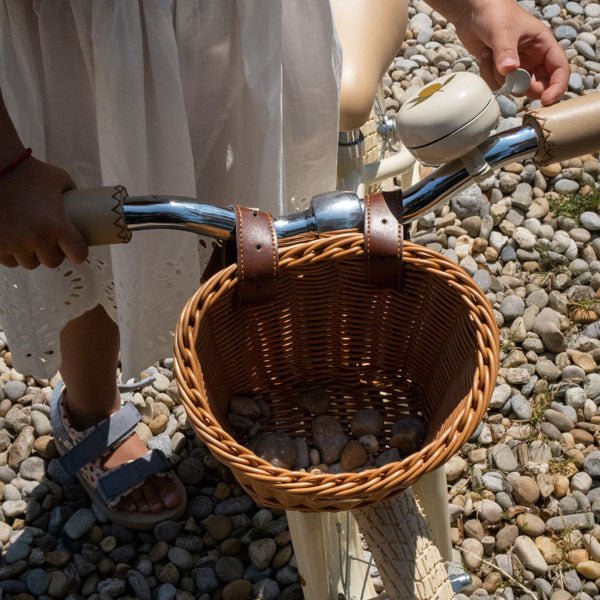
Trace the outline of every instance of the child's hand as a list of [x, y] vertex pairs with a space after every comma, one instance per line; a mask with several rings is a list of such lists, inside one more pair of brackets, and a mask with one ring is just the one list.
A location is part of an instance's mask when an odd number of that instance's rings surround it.
[[545, 106], [560, 100], [566, 90], [570, 73], [570, 67], [563, 50], [554, 37], [551, 30], [541, 21], [524, 10], [513, 0], [428, 0], [429, 4], [444, 15], [455, 25], [458, 36], [470, 53], [480, 60], [480, 73], [492, 89], [501, 88], [506, 75], [520, 67], [533, 74], [535, 78], [526, 95], [531, 98], [540, 98]]
[[0, 176], [0, 264], [9, 267], [21, 266], [28, 269], [34, 269], [41, 264], [53, 268], [59, 266], [66, 257], [75, 264], [81, 264], [87, 257], [88, 249], [81, 234], [65, 214], [63, 209], [61, 197], [63, 192], [76, 186], [65, 171], [57, 167], [30, 157], [13, 170]]
[[570, 73], [570, 68], [563, 49], [558, 43], [550, 30], [538, 19], [530, 15], [513, 0], [471, 0], [464, 5], [468, 7], [454, 23], [461, 40], [470, 52], [480, 59], [480, 74], [493, 89], [501, 86], [507, 74], [520, 67], [534, 75], [535, 79], [527, 93], [529, 98], [540, 98], [545, 106], [560, 100], [566, 90]]

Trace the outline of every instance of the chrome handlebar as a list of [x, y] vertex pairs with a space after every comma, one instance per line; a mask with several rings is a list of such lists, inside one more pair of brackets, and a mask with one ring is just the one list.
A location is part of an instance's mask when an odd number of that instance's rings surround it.
[[[124, 222], [130, 231], [164, 228], [188, 231], [222, 240], [232, 238], [235, 230], [235, 215], [233, 210], [200, 203], [192, 198], [169, 196], [135, 196], [127, 199], [123, 207]], [[311, 201], [311, 207], [303, 211], [274, 218], [276, 234], [281, 239], [308, 232], [322, 233], [346, 229], [361, 228], [363, 219], [363, 202], [355, 193], [337, 191], [315, 196]], [[471, 176], [459, 158], [443, 165], [413, 186], [403, 191], [403, 221], [407, 223], [419, 218], [465, 188], [473, 182]], [[538, 150], [538, 136], [533, 126], [526, 125], [492, 135], [478, 148], [491, 169], [497, 169], [509, 163], [533, 157]]]

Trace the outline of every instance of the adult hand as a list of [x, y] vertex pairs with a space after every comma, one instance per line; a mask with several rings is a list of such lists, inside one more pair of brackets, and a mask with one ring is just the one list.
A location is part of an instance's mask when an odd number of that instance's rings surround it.
[[542, 22], [525, 11], [513, 0], [467, 0], [451, 3], [438, 1], [431, 2], [453, 22], [461, 41], [470, 52], [480, 60], [480, 74], [494, 90], [502, 85], [507, 74], [520, 67], [534, 75], [535, 79], [527, 93], [528, 98], [540, 98], [544, 105], [549, 105], [559, 100], [566, 90], [570, 73], [570, 68], [563, 50], [554, 37], [551, 31]]
[[82, 263], [87, 257], [88, 249], [82, 236], [64, 212], [61, 197], [63, 192], [76, 186], [64, 170], [31, 157], [0, 177], [0, 264], [9, 267], [21, 266], [27, 269], [34, 269], [41, 264], [53, 268], [59, 266], [65, 258], [76, 264]]

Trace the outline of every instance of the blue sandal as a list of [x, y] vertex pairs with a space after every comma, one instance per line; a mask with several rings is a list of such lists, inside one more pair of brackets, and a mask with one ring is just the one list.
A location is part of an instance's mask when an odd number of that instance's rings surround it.
[[[76, 475], [90, 497], [104, 515], [114, 523], [134, 529], [150, 529], [163, 520], [176, 520], [184, 514], [187, 504], [185, 487], [176, 475], [172, 472], [170, 463], [160, 450], [152, 450], [143, 456], [110, 470], [102, 466], [106, 455], [112, 452], [133, 434], [142, 416], [131, 402], [125, 402], [120, 409], [96, 425], [84, 431], [78, 431], [69, 422], [64, 400], [65, 387], [61, 381], [55, 388], [51, 402], [51, 420], [56, 447], [61, 456], [59, 460], [65, 472], [71, 476]], [[121, 499], [143, 484], [151, 476], [169, 478], [184, 500], [177, 507], [157, 512], [130, 512], [116, 508]]]

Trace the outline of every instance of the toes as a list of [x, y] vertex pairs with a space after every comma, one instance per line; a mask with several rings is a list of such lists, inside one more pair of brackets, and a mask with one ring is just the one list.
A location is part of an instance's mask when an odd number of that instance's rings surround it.
[[127, 512], [135, 512], [137, 509], [136, 504], [132, 501], [130, 497], [124, 497], [119, 503], [119, 508]]
[[168, 509], [174, 508], [180, 504], [183, 499], [179, 489], [175, 484], [174, 479], [171, 475], [167, 477], [157, 477], [156, 480], [163, 505]]
[[156, 478], [151, 478], [147, 480], [142, 488], [146, 499], [147, 504], [151, 512], [159, 512], [164, 509], [160, 494], [156, 484]]
[[128, 496], [135, 504], [140, 512], [149, 512], [149, 507], [147, 502], [142, 488], [137, 488]]

